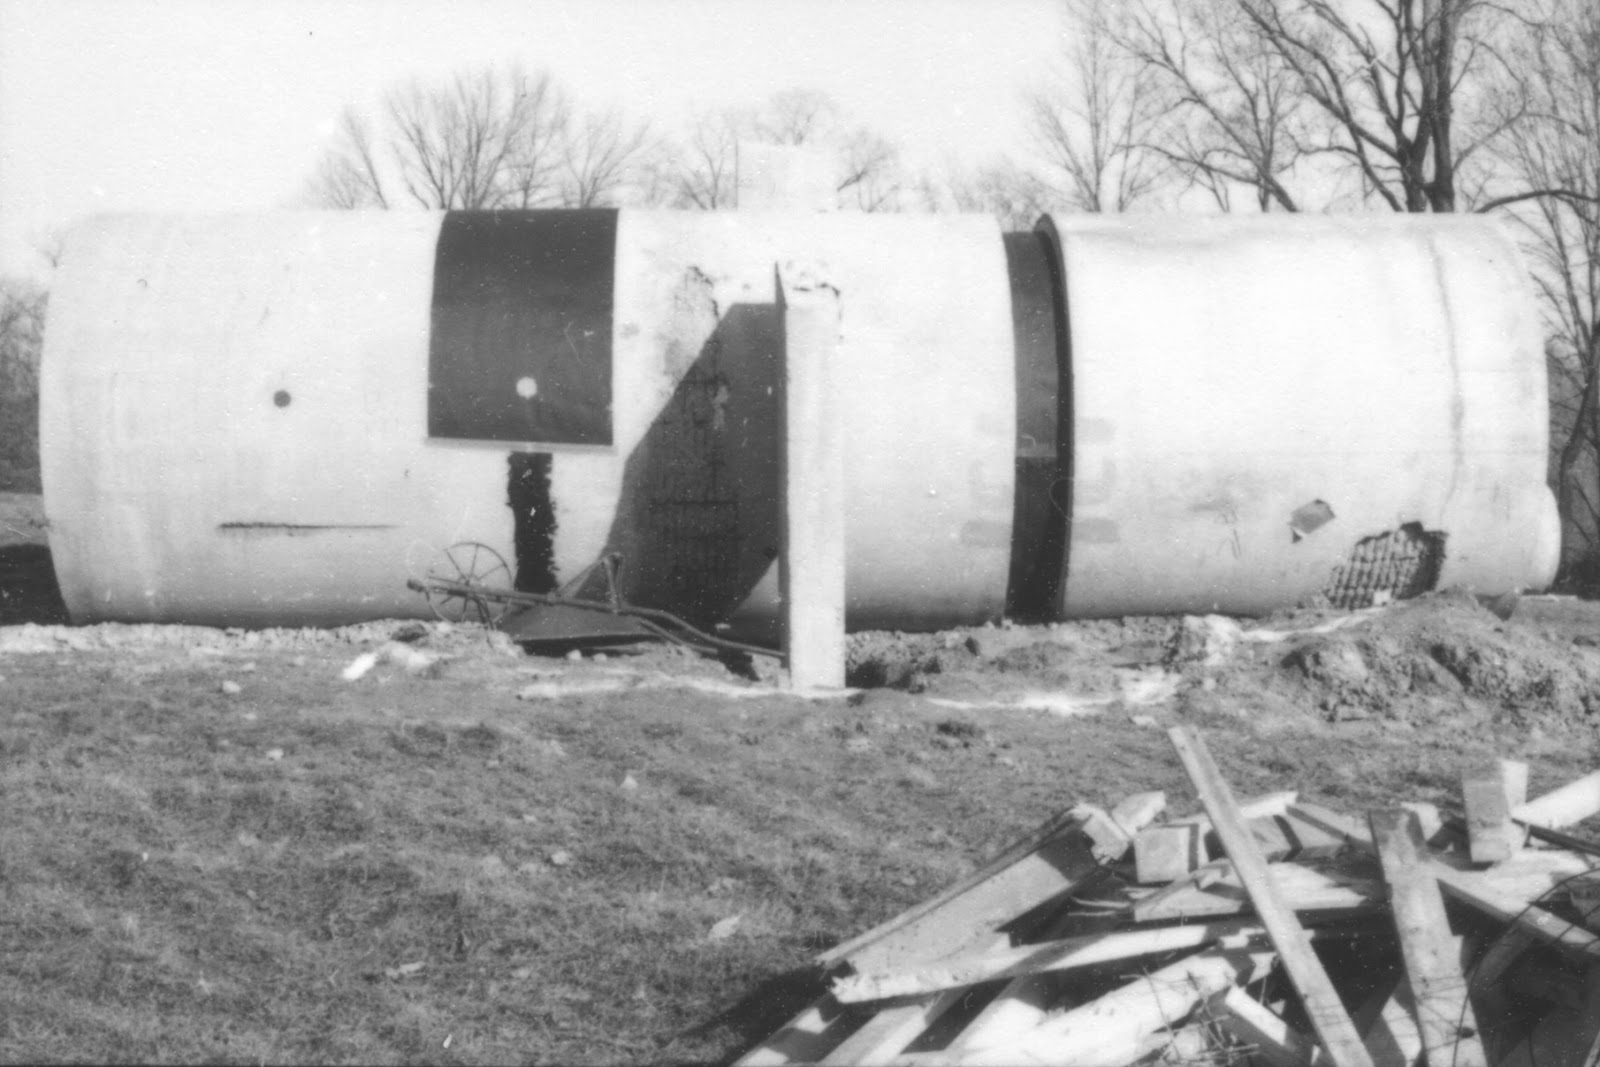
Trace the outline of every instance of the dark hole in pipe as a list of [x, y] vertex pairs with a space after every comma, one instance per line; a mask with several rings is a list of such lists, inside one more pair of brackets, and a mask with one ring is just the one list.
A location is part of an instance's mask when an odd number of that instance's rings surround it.
[[520, 592], [549, 593], [556, 589], [553, 552], [553, 541], [556, 524], [550, 489], [551, 456], [546, 453], [512, 453], [509, 457], [508, 504], [513, 513], [515, 564], [514, 588]]
[[273, 401], [276, 406], [280, 408], [286, 408], [291, 402], [291, 396], [288, 391], [280, 389], [275, 392], [273, 396]]

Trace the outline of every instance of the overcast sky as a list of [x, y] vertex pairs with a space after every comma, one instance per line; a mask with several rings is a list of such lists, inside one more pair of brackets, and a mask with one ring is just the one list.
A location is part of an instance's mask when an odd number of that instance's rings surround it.
[[974, 162], [1020, 139], [1020, 94], [1041, 78], [1062, 46], [1056, 0], [172, 0], [0, 0], [0, 273], [38, 273], [43, 266], [31, 243], [79, 215], [100, 211], [257, 210], [283, 206], [300, 192], [345, 105], [372, 108], [387, 87], [413, 76], [438, 77], [512, 60], [547, 70], [585, 106], [618, 106], [669, 131], [693, 108], [754, 104], [782, 87], [818, 88], [832, 95], [852, 118], [896, 141], [912, 165], [937, 165], [952, 155]]

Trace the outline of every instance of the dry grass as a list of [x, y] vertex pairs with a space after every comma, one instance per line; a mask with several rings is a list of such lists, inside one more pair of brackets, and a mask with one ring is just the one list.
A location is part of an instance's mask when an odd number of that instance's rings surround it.
[[[821, 988], [805, 964], [812, 954], [923, 899], [1053, 812], [1080, 799], [1105, 804], [1135, 790], [1165, 787], [1181, 809], [1191, 793], [1162, 732], [1133, 725], [1124, 713], [1068, 721], [1040, 712], [950, 712], [904, 692], [875, 691], [856, 703], [810, 704], [775, 696], [737, 701], [687, 689], [642, 689], [524, 702], [515, 697], [537, 669], [596, 679], [615, 666], [554, 664], [494, 653], [480, 643], [423, 676], [387, 664], [354, 684], [337, 678], [357, 648], [265, 649], [199, 656], [178, 649], [0, 656], [0, 1061], [503, 1062], [724, 1062], [790, 1017]], [[1422, 730], [1384, 734], [1365, 727], [1266, 733], [1220, 715], [1204, 720], [1219, 759], [1242, 793], [1289, 787], [1350, 808], [1394, 798], [1450, 801], [1455, 771], [1473, 751], [1531, 756], [1538, 789], [1584, 771], [1590, 747]]]

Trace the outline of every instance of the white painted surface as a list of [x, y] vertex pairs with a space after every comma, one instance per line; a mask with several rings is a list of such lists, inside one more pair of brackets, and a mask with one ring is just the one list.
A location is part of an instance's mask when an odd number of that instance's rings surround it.
[[[1546, 390], [1538, 324], [1521, 263], [1505, 235], [1481, 219], [1057, 220], [1066, 266], [1076, 411], [1074, 507], [1063, 615], [1269, 610], [1315, 594], [1357, 539], [1414, 521], [1449, 535], [1441, 581], [1490, 594], [1549, 581], [1558, 549], [1554, 504], [1545, 486]], [[64, 597], [75, 618], [243, 624], [330, 624], [427, 610], [406, 587], [456, 541], [480, 541], [513, 560], [505, 445], [428, 440], [425, 414], [433, 256], [441, 215], [284, 212], [279, 215], [95, 219], [74, 234], [53, 294], [42, 371], [41, 452], [52, 547]], [[1011, 537], [1016, 405], [1008, 281], [999, 230], [987, 217], [622, 212], [618, 224], [613, 349], [613, 447], [551, 448], [557, 578], [567, 579], [611, 549], [624, 552], [623, 592], [636, 601], [732, 621], [744, 636], [777, 638], [779, 322], [772, 264], [789, 257], [816, 262], [849, 298], [840, 324], [835, 397], [844, 431], [847, 627], [919, 630], [982, 621], [1003, 611]], [[1295, 542], [1290, 512], [1320, 498], [1336, 517]]]
[[[54, 294], [44, 356], [41, 425], [45, 495], [57, 572], [72, 617], [233, 624], [323, 624], [425, 612], [422, 599], [404, 588], [456, 541], [480, 541], [513, 560], [505, 445], [428, 440], [425, 415], [433, 255], [441, 216], [397, 213], [99, 218], [75, 232]], [[774, 262], [799, 255], [826, 265], [839, 285], [859, 294], [841, 328], [838, 401], [851, 463], [845, 485], [850, 625], [918, 628], [978, 621], [1002, 612], [1009, 554], [1015, 409], [1006, 267], [997, 225], [981, 217], [725, 215], [623, 212], [618, 224], [614, 338], [613, 448], [551, 448], [557, 577], [566, 580], [611, 548], [625, 552], [624, 590], [686, 614], [673, 568], [708, 571], [707, 587], [755, 633], [775, 630], [777, 521]], [[690, 536], [708, 509], [723, 517], [704, 537]], [[697, 367], [714, 371], [698, 394], [683, 381]], [[286, 532], [280, 524], [343, 528]], [[692, 415], [675, 430], [663, 416]]]
[[[1524, 268], [1509, 238], [1488, 221], [1456, 218], [1296, 218], [1263, 219], [1054, 219], [1064, 259], [1073, 366], [1075, 481], [1062, 616], [1087, 617], [1147, 612], [1263, 613], [1316, 594], [1358, 539], [1414, 521], [1448, 534], [1439, 586], [1464, 585], [1486, 594], [1549, 583], [1559, 548], [1554, 502], [1545, 485], [1547, 410], [1541, 335]], [[1289, 514], [1315, 499], [1331, 505], [1335, 519], [1296, 542]]]
[[[54, 290], [42, 365], [41, 426], [42, 473], [53, 555], [64, 598], [75, 620], [117, 619], [239, 624], [334, 623], [427, 611], [403, 583], [455, 540], [481, 541], [510, 556], [504, 452], [429, 444], [424, 438], [429, 308], [434, 247], [441, 215], [308, 214], [101, 218], [75, 231]], [[288, 532], [275, 523], [336, 528]]]
[[[709, 496], [709, 487], [687, 487], [673, 455], [703, 473], [710, 453], [721, 463], [718, 486], [737, 496], [738, 561], [722, 587], [740, 633], [777, 640], [777, 313], [773, 298], [773, 264], [785, 258], [803, 258], [824, 268], [841, 293], [851, 294], [842, 319], [835, 378], [846, 451], [847, 627], [924, 629], [998, 616], [1003, 610], [1009, 558], [1015, 447], [1015, 397], [1008, 281], [998, 226], [989, 218], [848, 215], [704, 214], [624, 211], [619, 222], [615, 346], [615, 440], [627, 463], [606, 465], [600, 457], [557, 456], [552, 491], [560, 506], [556, 551], [561, 570], [589, 562], [608, 542], [627, 555], [630, 596], [652, 572], [697, 563], [692, 546], [658, 534], [663, 509], [621, 484], [628, 466], [654, 472], [651, 482]], [[686, 375], [712, 366], [727, 386], [719, 428], [688, 441], [662, 431], [662, 418]]]
[[824, 272], [811, 265], [789, 261], [777, 265], [775, 287], [783, 318], [781, 473], [782, 492], [780, 569], [784, 619], [783, 648], [791, 687], [801, 689], [844, 687], [846, 658], [845, 459], [841, 413], [836, 402], [841, 297]]

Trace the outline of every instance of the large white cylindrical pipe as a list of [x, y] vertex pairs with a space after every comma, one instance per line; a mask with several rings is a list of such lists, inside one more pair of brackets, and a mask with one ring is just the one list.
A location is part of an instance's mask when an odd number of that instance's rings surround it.
[[[825, 264], [840, 293], [839, 399], [847, 434], [848, 625], [918, 629], [991, 618], [1004, 610], [1010, 554], [1016, 402], [1005, 256], [997, 226], [981, 217], [708, 215], [624, 211], [573, 221], [553, 212], [502, 219], [391, 213], [96, 219], [75, 232], [55, 288], [43, 364], [40, 444], [52, 547], [63, 596], [74, 618], [245, 624], [330, 624], [427, 610], [405, 586], [458, 542], [478, 542], [515, 564], [529, 588], [551, 588], [612, 550], [624, 554], [624, 595], [707, 622], [728, 617], [769, 636], [776, 616], [778, 314], [773, 298], [773, 266], [790, 255]], [[603, 254], [605, 280], [564, 278], [564, 265]]]
[[1490, 593], [1548, 582], [1557, 551], [1554, 503], [1544, 486], [1545, 382], [1536, 317], [1516, 251], [1492, 224], [1464, 219], [1058, 220], [1039, 235], [1000, 235], [992, 220], [968, 217], [719, 215], [624, 211], [425, 215], [351, 213], [93, 220], [73, 236], [53, 294], [42, 375], [41, 450], [52, 546], [64, 597], [75, 618], [321, 625], [426, 610], [403, 583], [438, 566], [450, 546], [469, 541], [512, 563], [520, 588], [548, 591], [611, 551], [622, 554], [627, 599], [772, 639], [777, 618], [779, 313], [773, 299], [773, 268], [791, 257], [823, 265], [841, 293], [836, 397], [845, 428], [848, 625], [924, 629], [991, 617], [1270, 610], [1321, 594], [1350, 605], [1457, 583]]
[[1220, 219], [1057, 218], [1046, 223], [1061, 253], [1070, 339], [1071, 517], [1059, 611], [1066, 618], [1182, 611], [1258, 614], [1325, 594], [1348, 605], [1457, 585], [1488, 593], [1546, 585], [1554, 575], [1560, 543], [1554, 501], [1545, 484], [1548, 412], [1541, 334], [1525, 268], [1510, 239], [1495, 224], [1471, 218], [1294, 218]]

